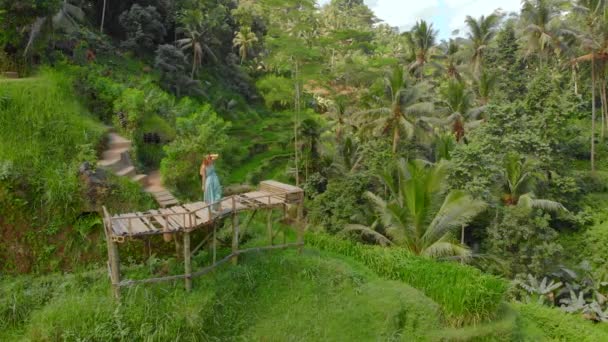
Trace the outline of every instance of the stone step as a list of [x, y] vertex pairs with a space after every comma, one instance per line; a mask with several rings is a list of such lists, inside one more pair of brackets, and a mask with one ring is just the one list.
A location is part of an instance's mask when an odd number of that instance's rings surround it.
[[128, 166], [116, 172], [116, 173], [118, 176], [127, 177], [132, 177], [136, 175], [136, 172], [135, 167], [131, 166]]
[[115, 149], [130, 149], [132, 145], [131, 141], [115, 133], [109, 133], [108, 136], [109, 140], [108, 142], [109, 148], [110, 150]]
[[147, 180], [148, 176], [145, 174], [138, 174], [134, 176], [130, 179], [141, 184], [142, 186], [146, 186], [147, 184]]
[[112, 159], [107, 159], [99, 160], [97, 164], [97, 166], [98, 166], [102, 168], [111, 170], [115, 171], [121, 169], [120, 165], [121, 163], [121, 159], [119, 158], [116, 158]]
[[129, 152], [130, 148], [129, 147], [125, 147], [123, 148], [119, 148], [107, 150], [102, 153], [102, 158], [105, 159], [111, 159], [120, 158], [122, 153]]

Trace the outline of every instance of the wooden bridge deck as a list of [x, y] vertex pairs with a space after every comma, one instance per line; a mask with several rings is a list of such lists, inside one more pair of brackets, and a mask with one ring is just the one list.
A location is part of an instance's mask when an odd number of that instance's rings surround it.
[[106, 212], [104, 214], [107, 226], [112, 239], [121, 242], [126, 238], [175, 233], [189, 231], [211, 225], [218, 219], [243, 211], [280, 207], [290, 204], [296, 204], [302, 202], [303, 190], [293, 186], [273, 181], [262, 181], [259, 190], [223, 198], [220, 205], [208, 204], [204, 202], [196, 202], [141, 212], [113, 215]]
[[[111, 216], [104, 206], [104, 229], [108, 251], [108, 261], [109, 273], [115, 298], [120, 298], [120, 287], [136, 284], [184, 279], [187, 292], [192, 288], [192, 278], [210, 272], [217, 267], [231, 260], [236, 263], [239, 255], [254, 251], [269, 250], [296, 247], [301, 251], [304, 243], [304, 228], [300, 221], [302, 216], [304, 193], [300, 188], [270, 180], [261, 182], [259, 190], [223, 198], [220, 203], [212, 204], [198, 202], [133, 213], [115, 215]], [[183, 243], [184, 274], [137, 280], [121, 280], [120, 263], [118, 248], [118, 242], [124, 242], [128, 238], [144, 237], [159, 234], [163, 234], [165, 241], [170, 241], [178, 233], [182, 233]], [[243, 211], [267, 209], [267, 231], [270, 245], [266, 246], [239, 250], [239, 236], [238, 213]], [[216, 220], [230, 215], [232, 219], [232, 253], [220, 260], [216, 261], [216, 229], [209, 229], [208, 235], [192, 252], [190, 232], [197, 229], [212, 226]], [[287, 205], [297, 205], [297, 241], [293, 243], [284, 243], [280, 245], [274, 245], [272, 227], [272, 210], [278, 206], [286, 210]], [[207, 241], [210, 236], [213, 250], [213, 264], [193, 273], [191, 259], [195, 251]]]

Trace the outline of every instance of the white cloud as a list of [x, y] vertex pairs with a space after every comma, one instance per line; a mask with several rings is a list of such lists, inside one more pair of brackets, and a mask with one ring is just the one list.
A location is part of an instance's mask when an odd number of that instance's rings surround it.
[[449, 11], [449, 18], [448, 26], [451, 31], [456, 29], [463, 30], [465, 27], [464, 21], [467, 15], [469, 15], [475, 18], [493, 13], [497, 9], [501, 9], [508, 12], [512, 11], [516, 11], [520, 9], [520, 0], [502, 0], [498, 2], [483, 0], [444, 0]]
[[[502, 0], [498, 1], [492, 0], [365, 0], [365, 2], [375, 13], [378, 17], [390, 25], [407, 29], [411, 27], [417, 20], [422, 19], [433, 22], [435, 27], [440, 29], [440, 34], [442, 38], [449, 37], [452, 31], [458, 29], [460, 30], [463, 35], [465, 26], [464, 21], [468, 14], [476, 18], [482, 15], [487, 15], [500, 8], [507, 12], [520, 10], [521, 0]], [[319, 0], [321, 4], [327, 3], [331, 0]]]

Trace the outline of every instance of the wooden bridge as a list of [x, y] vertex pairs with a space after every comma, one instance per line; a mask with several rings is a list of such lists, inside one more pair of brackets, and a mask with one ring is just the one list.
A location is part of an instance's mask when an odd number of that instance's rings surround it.
[[[109, 260], [108, 264], [115, 298], [120, 298], [120, 287], [135, 284], [184, 279], [187, 291], [191, 290], [192, 278], [209, 272], [218, 266], [230, 260], [236, 263], [238, 255], [253, 251], [303, 246], [303, 228], [299, 223], [302, 215], [303, 197], [303, 189], [294, 186], [270, 180], [261, 182], [259, 190], [223, 198], [220, 202], [212, 204], [197, 202], [141, 212], [112, 215], [104, 208], [104, 229], [106, 236]], [[138, 280], [121, 280], [118, 244], [136, 238], [141, 238], [157, 235], [163, 235], [166, 241], [171, 241], [177, 233], [183, 234], [183, 246], [185, 274], [158, 278]], [[267, 221], [267, 228], [270, 241], [269, 246], [243, 250], [239, 250], [239, 234], [238, 213], [245, 211], [257, 211], [265, 208], [268, 212]], [[279, 245], [273, 245], [272, 220], [272, 210], [280, 208], [286, 216], [288, 206], [297, 206], [297, 214], [298, 226], [296, 243]], [[220, 261], [216, 261], [216, 222], [228, 217], [232, 217], [232, 253]], [[193, 273], [191, 266], [191, 255], [211, 238], [213, 249], [213, 264]], [[208, 233], [206, 238], [191, 252], [190, 233], [196, 230], [203, 230]]]

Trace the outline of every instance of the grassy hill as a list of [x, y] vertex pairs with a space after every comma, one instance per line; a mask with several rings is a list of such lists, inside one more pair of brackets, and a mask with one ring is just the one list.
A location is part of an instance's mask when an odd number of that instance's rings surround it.
[[[566, 340], [575, 335], [585, 342], [606, 333], [589, 322], [566, 315], [557, 310], [522, 304], [512, 307], [504, 307], [498, 317], [491, 322], [451, 329], [442, 312], [442, 307], [418, 290], [401, 281], [388, 280], [353, 259], [308, 248], [302, 256], [290, 251], [250, 255], [241, 259], [239, 266], [225, 266], [212, 274], [196, 279], [192, 293], [185, 293], [182, 283], [138, 286], [125, 291], [121, 305], [115, 304], [110, 296], [109, 283], [104, 270], [70, 275], [52, 275], [41, 277], [22, 276], [0, 281], [0, 339], [41, 341], [64, 340], [252, 340], [280, 341], [289, 340], [394, 340], [411, 341], [472, 340], [501, 341]], [[147, 272], [149, 267], [131, 268], [129, 272]]]

